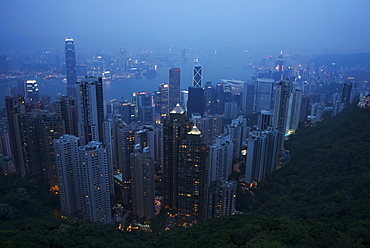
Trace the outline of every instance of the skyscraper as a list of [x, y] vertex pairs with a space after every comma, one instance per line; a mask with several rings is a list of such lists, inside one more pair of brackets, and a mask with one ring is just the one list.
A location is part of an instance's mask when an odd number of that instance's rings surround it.
[[254, 83], [249, 83], [245, 82], [243, 88], [242, 109], [242, 113], [247, 116], [252, 115], [254, 112], [255, 107], [256, 89], [256, 84]]
[[278, 154], [278, 140], [279, 134], [277, 130], [270, 129], [266, 131], [252, 131], [248, 140], [248, 151], [246, 161], [246, 172], [245, 181], [247, 184], [255, 182], [259, 182], [263, 180], [269, 174], [276, 169]]
[[169, 80], [168, 89], [169, 87], [168, 94], [168, 101], [169, 105], [168, 106], [168, 110], [170, 111], [176, 107], [176, 104], [180, 103], [180, 69], [178, 68], [171, 68], [169, 71]]
[[273, 93], [274, 80], [273, 79], [261, 78], [257, 78], [257, 82], [256, 99], [256, 107], [255, 112], [259, 112], [262, 110], [267, 110], [271, 109], [271, 101]]
[[275, 97], [275, 101], [273, 117], [273, 127], [279, 131], [278, 144], [279, 149], [280, 153], [284, 150], [284, 145], [286, 126], [288, 113], [289, 101], [291, 95], [292, 85], [291, 81], [289, 80], [280, 81], [277, 85]]
[[206, 220], [207, 218], [209, 178], [208, 165], [208, 161], [209, 151], [206, 144], [202, 140], [201, 133], [196, 126], [193, 126], [192, 130], [188, 132], [185, 139], [183, 139], [178, 148], [178, 161], [177, 204], [176, 212], [178, 219], [178, 223], [184, 225], [194, 225]]
[[78, 131], [80, 139], [81, 145], [85, 145], [91, 141], [98, 141], [103, 142], [103, 128], [104, 116], [103, 97], [103, 93], [102, 78], [89, 77], [85, 77], [85, 81], [77, 82], [76, 86], [78, 90], [77, 100], [78, 110]]
[[179, 104], [170, 112], [169, 118], [165, 120], [163, 129], [164, 135], [164, 201], [164, 205], [168, 210], [176, 212], [178, 208], [178, 183], [179, 171], [178, 167], [179, 161], [179, 152], [178, 150], [182, 140], [186, 138], [186, 134], [190, 131], [191, 125], [192, 123], [186, 119], [186, 114]]
[[155, 194], [154, 169], [154, 162], [150, 155], [150, 147], [141, 148], [141, 144], [136, 144], [135, 147], [134, 153], [131, 153], [131, 157], [130, 162], [131, 162], [132, 188], [132, 196], [133, 214], [137, 215], [141, 218], [150, 219], [154, 217], [155, 208], [154, 207]]
[[38, 85], [36, 80], [27, 80], [26, 83], [26, 96], [28, 100], [32, 102], [32, 101], [36, 101], [40, 100], [39, 93]]
[[202, 65], [199, 64], [198, 60], [197, 58], [194, 62], [193, 71], [193, 87], [202, 87]]
[[205, 111], [205, 104], [204, 89], [200, 87], [189, 87], [188, 92], [189, 92], [187, 106], [187, 114], [190, 119], [191, 115], [197, 113], [203, 116]]
[[78, 140], [75, 136], [69, 135], [65, 135], [53, 141], [56, 158], [56, 164], [60, 193], [60, 197], [62, 214], [77, 216], [95, 222], [100, 222], [107, 224], [112, 222], [111, 215], [109, 177], [107, 159], [107, 151], [100, 142], [93, 141], [84, 146], [78, 147]]
[[67, 86], [67, 95], [71, 95], [76, 96], [77, 94], [77, 90], [75, 89], [75, 85], [77, 81], [76, 62], [75, 49], [74, 42], [72, 38], [66, 38], [65, 41], [65, 60], [66, 66]]

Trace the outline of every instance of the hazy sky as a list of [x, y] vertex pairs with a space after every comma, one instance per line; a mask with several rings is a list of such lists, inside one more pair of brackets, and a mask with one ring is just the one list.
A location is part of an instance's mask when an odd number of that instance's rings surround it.
[[63, 40], [69, 36], [74, 38], [78, 47], [90, 48], [113, 49], [140, 46], [144, 47], [157, 46], [198, 46], [211, 48], [232, 47], [253, 50], [288, 50], [304, 53], [323, 53], [326, 49], [330, 53], [343, 53], [370, 52], [370, 0], [223, 0], [104, 0], [0, 0], [0, 52], [10, 48], [33, 49], [37, 48], [54, 49], [63, 49]]

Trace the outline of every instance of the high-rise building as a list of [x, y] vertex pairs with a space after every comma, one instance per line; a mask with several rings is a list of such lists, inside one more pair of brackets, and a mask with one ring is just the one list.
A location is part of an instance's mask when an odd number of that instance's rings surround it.
[[242, 106], [242, 114], [244, 114], [246, 116], [252, 115], [254, 113], [255, 105], [256, 91], [256, 87], [255, 83], [246, 83], [248, 82], [244, 83], [243, 91]]
[[84, 81], [77, 82], [76, 86], [78, 90], [77, 100], [78, 112], [78, 131], [80, 139], [81, 145], [85, 145], [91, 141], [98, 141], [103, 142], [103, 127], [104, 117], [103, 94], [103, 87], [102, 78], [89, 77], [85, 77]]
[[188, 92], [189, 92], [187, 106], [187, 114], [190, 119], [191, 115], [197, 113], [203, 116], [205, 111], [205, 104], [204, 89], [200, 87], [189, 87]]
[[279, 153], [282, 153], [284, 149], [285, 134], [287, 121], [289, 102], [289, 101], [291, 94], [292, 88], [292, 84], [290, 80], [286, 80], [279, 82], [277, 85], [275, 97], [274, 111], [273, 118], [273, 127], [279, 131], [278, 141], [279, 147]]
[[33, 101], [37, 102], [36, 101], [40, 100], [39, 91], [38, 87], [37, 82], [36, 80], [27, 80], [26, 83], [26, 94], [27, 100], [33, 102]]
[[19, 175], [23, 176], [27, 175], [24, 158], [22, 150], [22, 144], [23, 146], [20, 130], [20, 118], [21, 114], [25, 112], [25, 101], [24, 96], [5, 96], [5, 102], [7, 118], [10, 139], [11, 151], [15, 165], [16, 171]]
[[170, 111], [177, 106], [175, 105], [179, 103], [180, 103], [180, 69], [178, 68], [171, 68], [169, 71], [169, 75], [168, 94], [168, 110]]
[[292, 89], [291, 95], [289, 99], [289, 105], [288, 109], [287, 120], [286, 131], [289, 133], [295, 132], [298, 128], [300, 118], [300, 114], [302, 101], [302, 94], [301, 89], [297, 87]]
[[230, 139], [230, 135], [224, 135], [217, 137], [216, 142], [210, 146], [210, 158], [209, 165], [210, 177], [210, 181], [215, 181], [221, 178], [227, 180], [229, 175], [231, 175], [232, 165], [233, 149], [233, 145]]
[[192, 130], [188, 132], [185, 139], [183, 139], [178, 148], [178, 167], [177, 174], [178, 172], [177, 183], [177, 208], [175, 212], [177, 215], [178, 224], [188, 226], [194, 225], [206, 220], [208, 216], [207, 214], [208, 206], [208, 193], [209, 183], [208, 161], [209, 151], [206, 144], [202, 140], [201, 133], [196, 126], [193, 126]]
[[284, 70], [284, 63], [283, 52], [281, 51], [277, 59], [275, 69], [277, 71], [283, 72]]
[[268, 129], [268, 127], [272, 127], [272, 122], [273, 114], [272, 110], [262, 110], [259, 116], [258, 117], [257, 129], [260, 131], [263, 131]]
[[197, 58], [194, 62], [193, 71], [193, 87], [202, 87], [202, 65], [199, 64], [198, 60]]
[[78, 147], [78, 138], [71, 135], [65, 135], [53, 141], [56, 160], [56, 164], [60, 194], [61, 208], [62, 214], [67, 215], [73, 215], [95, 222], [100, 222], [107, 224], [112, 222], [110, 200], [111, 193], [109, 183], [107, 156], [107, 151], [100, 142], [92, 141], [86, 145]]
[[168, 120], [166, 119], [163, 127], [164, 141], [164, 204], [165, 208], [171, 211], [176, 212], [178, 208], [178, 187], [179, 175], [179, 170], [178, 166], [179, 162], [179, 147], [182, 141], [186, 138], [187, 132], [189, 132], [191, 128], [192, 123], [186, 119], [186, 113], [179, 104], [170, 112]]
[[247, 127], [247, 120], [241, 116], [237, 118], [232, 120], [231, 124], [226, 125], [224, 129], [224, 134], [229, 134], [230, 136], [231, 141], [233, 145], [233, 158], [239, 159], [240, 158], [243, 145], [243, 143], [246, 139], [249, 131]]
[[228, 181], [222, 178], [212, 182], [209, 190], [208, 211], [208, 218], [212, 218], [219, 217], [227, 215], [231, 215], [235, 213], [236, 209], [235, 208], [236, 201], [237, 183], [235, 180]]
[[150, 155], [150, 147], [141, 148], [140, 144], [135, 145], [134, 153], [131, 153], [131, 167], [132, 183], [131, 181], [132, 189], [132, 196], [133, 214], [145, 219], [153, 219], [155, 210], [154, 204], [155, 197], [154, 166], [154, 162]]
[[207, 143], [207, 145], [211, 145], [215, 143], [216, 139], [220, 134], [221, 136], [223, 125], [223, 119], [221, 115], [208, 115], [204, 117], [194, 118], [190, 119], [198, 128], [201, 131], [202, 135], [203, 141]]
[[252, 131], [248, 140], [248, 151], [246, 161], [246, 168], [245, 181], [247, 184], [255, 182], [259, 182], [263, 180], [269, 174], [276, 169], [277, 162], [278, 156], [278, 138], [279, 134], [277, 130], [270, 129], [266, 131]]
[[267, 110], [271, 109], [272, 102], [271, 101], [273, 94], [274, 80], [272, 79], [261, 78], [257, 78], [256, 102], [256, 107], [255, 112], [259, 112], [262, 110]]
[[72, 38], [66, 38], [65, 41], [65, 62], [66, 66], [67, 86], [67, 95], [70, 95], [77, 96], [77, 90], [75, 87], [75, 85], [77, 81], [76, 62], [75, 49], [74, 42]]
[[341, 99], [341, 103], [344, 103], [344, 105], [348, 105], [348, 104], [352, 103], [352, 93], [353, 83], [349, 81], [342, 83]]
[[215, 110], [216, 92], [215, 88], [212, 84], [211, 82], [207, 82], [204, 89], [205, 103], [205, 112], [208, 114], [213, 115], [211, 114], [216, 114]]
[[168, 112], [169, 100], [169, 85], [164, 83], [161, 83], [159, 87], [157, 96], [156, 101], [156, 112], [159, 113], [159, 116], [157, 120], [155, 121], [162, 123], [163, 123], [164, 119], [167, 118], [169, 111]]

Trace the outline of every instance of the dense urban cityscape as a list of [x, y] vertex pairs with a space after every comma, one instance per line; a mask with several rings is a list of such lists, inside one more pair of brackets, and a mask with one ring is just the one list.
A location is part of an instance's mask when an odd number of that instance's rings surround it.
[[[5, 55], [1, 56], [1, 73], [3, 80], [16, 80], [16, 84], [7, 84], [1, 132], [1, 167], [3, 174], [36, 175], [48, 180], [51, 190], [60, 195], [61, 215], [77, 217], [95, 222], [114, 223], [122, 229], [135, 223], [125, 223], [125, 219], [129, 213], [135, 216], [136, 223], [147, 224], [163, 208], [173, 224], [162, 228], [170, 229], [174, 225], [191, 226], [211, 218], [238, 213], [236, 202], [238, 182], [244, 188], [255, 187], [271, 173], [289, 161], [289, 151], [285, 149], [284, 142], [301, 125], [314, 125], [325, 117], [337, 115], [348, 104], [359, 101], [361, 106], [368, 106], [368, 72], [359, 66], [338, 68], [334, 61], [330, 66], [291, 60], [287, 63], [282, 52], [276, 57], [270, 56], [259, 63], [249, 63], [256, 71], [248, 81], [224, 79], [214, 84], [203, 80], [203, 67], [197, 58], [190, 64], [186, 48], [181, 49], [180, 63], [192, 68], [192, 83], [187, 89], [181, 89], [179, 66], [168, 69], [168, 82], [160, 83], [156, 92], [132, 92], [132, 99], [123, 101], [103, 99], [104, 82], [124, 77], [127, 81], [134, 77], [156, 77], [156, 67], [169, 65], [165, 59], [159, 66], [131, 56], [124, 50], [120, 50], [116, 58], [106, 61], [103, 56], [97, 56], [83, 64], [77, 64], [74, 40], [68, 37], [65, 41], [65, 62], [63, 66], [58, 55], [48, 57], [49, 51], [43, 51], [41, 55], [45, 61], [36, 60], [33, 64], [15, 64]], [[55, 77], [64, 78], [66, 75], [66, 94], [57, 96], [40, 93], [37, 78], [44, 78], [45, 82]], [[245, 173], [241, 178], [229, 180], [233, 170], [240, 172], [240, 166]], [[147, 58], [158, 63], [159, 58]]]
[[[367, 25], [364, 15], [367, 3], [354, 6], [346, 2], [337, 8], [332, 0], [317, 7], [312, 3], [266, 2], [238, 1], [227, 4], [217, 1], [213, 5], [201, 2], [197, 8], [188, 3], [153, 3], [149, 1], [126, 3], [87, 4], [77, 3], [69, 8], [59, 3], [42, 2], [34, 4], [19, 0], [23, 5], [18, 9], [14, 3], [4, 3], [4, 9], [0, 11], [0, 176], [0, 247], [326, 247], [370, 247], [370, 207], [369, 160], [370, 128], [370, 55], [364, 43]], [[351, 19], [338, 20], [347, 10]]]

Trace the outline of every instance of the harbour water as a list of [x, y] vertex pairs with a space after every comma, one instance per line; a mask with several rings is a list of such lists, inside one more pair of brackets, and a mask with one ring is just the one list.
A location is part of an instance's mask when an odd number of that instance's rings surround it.
[[[199, 58], [199, 62], [203, 67], [203, 85], [207, 82], [211, 82], [214, 84], [219, 83], [221, 79], [233, 79], [245, 81], [250, 80], [254, 72], [255, 71], [247, 66], [249, 62], [247, 56], [243, 55], [239, 56], [227, 56], [207, 57]], [[104, 99], [108, 101], [113, 99], [122, 100], [130, 100], [133, 92], [150, 92], [158, 90], [159, 83], [168, 83], [168, 71], [170, 67], [159, 67], [157, 70], [158, 76], [153, 78], [134, 78], [126, 80], [104, 80]], [[36, 78], [40, 92], [40, 96], [46, 94], [50, 95], [52, 100], [56, 100], [56, 96], [66, 94], [66, 85], [62, 79], [50, 79]], [[191, 62], [174, 65], [173, 67], [177, 67], [181, 69], [181, 88], [186, 89], [192, 84], [192, 77], [193, 63]], [[4, 96], [8, 94], [7, 89], [13, 85], [17, 86], [17, 79], [11, 80], [7, 79], [0, 81], [0, 88], [1, 106], [4, 107]], [[27, 79], [35, 79], [33, 78], [24, 78]]]

